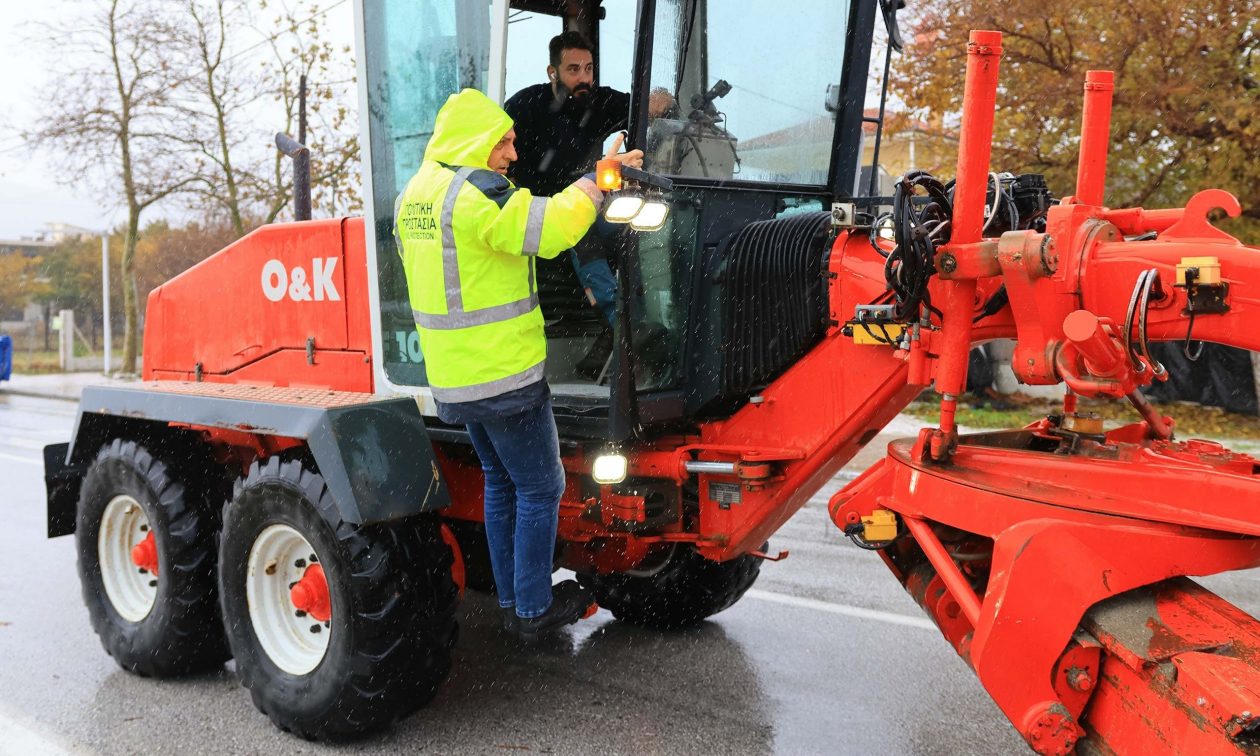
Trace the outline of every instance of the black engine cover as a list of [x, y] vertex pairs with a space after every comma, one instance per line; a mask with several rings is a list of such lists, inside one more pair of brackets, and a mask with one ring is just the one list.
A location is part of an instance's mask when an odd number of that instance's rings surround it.
[[810, 212], [788, 217], [750, 223], [701, 255], [701, 274], [697, 276], [687, 353], [688, 375], [685, 409], [690, 417], [726, 414], [739, 406], [807, 352], [824, 335], [828, 316], [828, 280], [825, 276], [831, 215], [826, 212]]

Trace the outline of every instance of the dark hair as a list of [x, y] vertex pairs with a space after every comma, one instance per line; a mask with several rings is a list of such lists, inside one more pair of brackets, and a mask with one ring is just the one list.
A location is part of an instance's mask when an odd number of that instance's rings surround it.
[[559, 69], [561, 61], [562, 51], [570, 49], [578, 49], [593, 53], [594, 49], [590, 41], [582, 34], [576, 31], [567, 31], [552, 38], [549, 43], [550, 65], [555, 68]]

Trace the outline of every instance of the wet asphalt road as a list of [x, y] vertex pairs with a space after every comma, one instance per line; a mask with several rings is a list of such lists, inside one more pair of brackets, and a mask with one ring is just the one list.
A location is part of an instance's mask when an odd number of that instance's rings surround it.
[[[460, 609], [461, 632], [451, 677], [432, 704], [386, 733], [349, 745], [323, 746], [284, 735], [253, 707], [229, 664], [219, 673], [175, 681], [146, 680], [119, 670], [96, 642], [79, 595], [73, 538], [45, 539], [42, 445], [68, 439], [73, 423], [73, 403], [0, 395], [0, 469], [5, 523], [0, 536], [0, 753], [303, 753], [571, 753], [998, 754], [1028, 752], [973, 676], [874, 555], [850, 546], [825, 515], [826, 492], [819, 495], [771, 541], [772, 550], [788, 549], [788, 560], [764, 565], [760, 579], [745, 600], [691, 632], [661, 634], [621, 624], [604, 610], [552, 644], [526, 649], [500, 631], [492, 600], [472, 593]], [[1260, 607], [1260, 578], [1244, 574], [1205, 581], [1254, 614]]]

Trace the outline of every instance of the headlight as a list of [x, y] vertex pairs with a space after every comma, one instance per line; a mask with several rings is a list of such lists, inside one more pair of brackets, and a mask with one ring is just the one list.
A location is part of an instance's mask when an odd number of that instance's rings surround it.
[[644, 198], [636, 194], [625, 192], [619, 192], [614, 194], [604, 213], [605, 219], [612, 223], [626, 223], [639, 214], [644, 205]]
[[642, 202], [642, 206], [634, 217], [630, 220], [630, 224], [633, 229], [640, 231], [654, 231], [659, 229], [663, 226], [668, 215], [669, 206], [662, 201], [655, 200]]
[[596, 458], [592, 466], [592, 478], [601, 485], [609, 485], [622, 482], [627, 476], [628, 463], [626, 457], [620, 454], [603, 454]]

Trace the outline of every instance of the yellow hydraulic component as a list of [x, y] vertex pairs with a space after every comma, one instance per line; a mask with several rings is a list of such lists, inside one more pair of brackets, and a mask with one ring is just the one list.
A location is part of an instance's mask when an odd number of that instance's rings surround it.
[[894, 540], [897, 535], [898, 526], [896, 514], [888, 509], [874, 509], [870, 515], [860, 517], [864, 527], [863, 540], [870, 542], [882, 542]]
[[1104, 423], [1102, 417], [1095, 413], [1072, 413], [1065, 416], [1062, 421], [1062, 430], [1093, 435], [1101, 435], [1104, 431]]
[[858, 345], [894, 345], [899, 343], [907, 328], [904, 324], [891, 323], [879, 325], [854, 323], [852, 329], [854, 343]]
[[1186, 257], [1181, 259], [1176, 268], [1176, 278], [1178, 285], [1184, 286], [1186, 282], [1186, 271], [1190, 268], [1198, 268], [1196, 283], [1206, 285], [1219, 285], [1221, 281], [1221, 272], [1219, 258], [1215, 257]]

